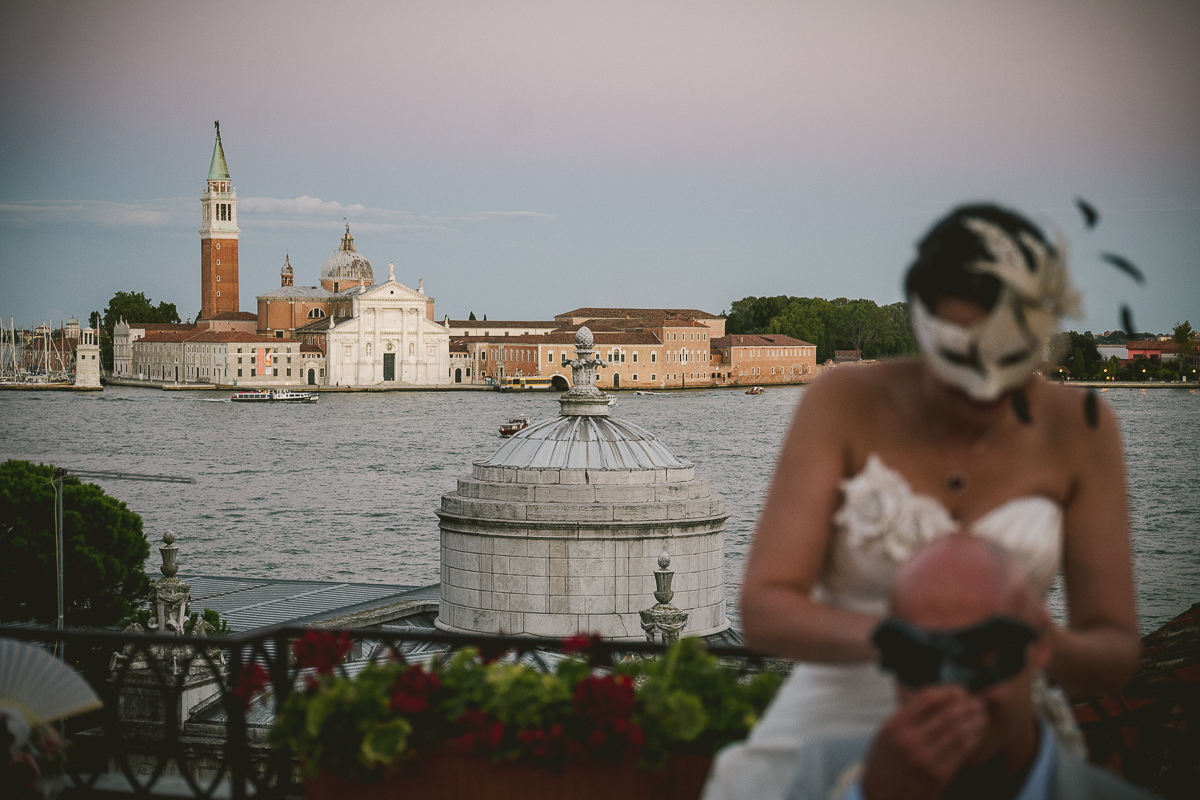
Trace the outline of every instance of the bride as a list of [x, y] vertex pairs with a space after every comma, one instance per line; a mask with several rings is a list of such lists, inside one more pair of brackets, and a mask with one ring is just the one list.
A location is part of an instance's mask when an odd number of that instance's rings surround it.
[[1061, 568], [1067, 597], [1067, 624], [1051, 631], [1052, 657], [1047, 679], [1073, 694], [1119, 689], [1131, 675], [1139, 653], [1122, 452], [1115, 416], [1091, 394], [1045, 381], [1035, 375], [1057, 321], [1075, 302], [1058, 250], [1025, 218], [991, 204], [959, 207], [934, 226], [921, 242], [904, 283], [922, 359], [834, 369], [806, 390], [784, 442], [746, 566], [741, 603], [745, 639], [752, 649], [801, 661], [747, 741], [720, 754], [706, 787], [705, 798], [778, 797], [789, 784], [798, 744], [809, 737], [865, 732], [874, 728], [892, 709], [890, 682], [877, 668], [869, 636], [882, 614], [895, 567], [925, 541], [958, 530], [989, 538], [1014, 552], [1043, 592]]

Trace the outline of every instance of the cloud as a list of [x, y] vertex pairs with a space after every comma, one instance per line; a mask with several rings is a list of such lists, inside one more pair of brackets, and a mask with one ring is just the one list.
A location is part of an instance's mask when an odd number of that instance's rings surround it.
[[[239, 199], [239, 216], [244, 224], [252, 220], [255, 227], [276, 229], [311, 228], [316, 217], [331, 220], [349, 219], [357, 230], [365, 232], [444, 232], [464, 223], [543, 221], [554, 219], [554, 215], [535, 211], [481, 211], [448, 216], [420, 214], [405, 210], [369, 207], [359, 203], [347, 204], [304, 195], [296, 198], [246, 197]], [[12, 227], [25, 227], [44, 224], [85, 224], [106, 227], [178, 228], [189, 230], [197, 211], [195, 198], [166, 198], [140, 203], [120, 203], [101, 201], [0, 202], [0, 224]]]
[[311, 223], [311, 218], [317, 216], [328, 218], [348, 218], [359, 231], [442, 231], [457, 223], [500, 221], [546, 221], [555, 219], [554, 214], [532, 211], [490, 211], [470, 212], [454, 215], [434, 215], [417, 213], [406, 210], [364, 206], [358, 203], [349, 205], [304, 195], [296, 198], [249, 197], [239, 199], [239, 215], [254, 215], [255, 223], [266, 227], [286, 227], [295, 222]]
[[163, 227], [176, 224], [180, 210], [176, 204], [183, 200], [161, 200], [143, 204], [134, 204], [97, 201], [0, 202], [0, 223], [15, 226], [28, 226], [42, 224], [81, 223], [101, 226], [122, 227]]

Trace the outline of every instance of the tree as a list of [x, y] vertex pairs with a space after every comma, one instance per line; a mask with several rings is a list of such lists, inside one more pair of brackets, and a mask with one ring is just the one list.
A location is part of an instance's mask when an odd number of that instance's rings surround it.
[[773, 297], [748, 297], [732, 302], [725, 329], [731, 334], [781, 334], [817, 345], [817, 362], [832, 359], [838, 349], [860, 350], [865, 358], [876, 358], [915, 353], [917, 348], [911, 329], [905, 303], [896, 303], [881, 307], [871, 300], [838, 298], [832, 301], [821, 298], [777, 296]]
[[133, 292], [117, 291], [110, 300], [103, 317], [103, 326], [100, 337], [102, 363], [105, 369], [113, 370], [113, 330], [118, 321], [124, 320], [129, 323], [179, 323], [180, 319], [175, 304], [160, 301], [157, 306], [141, 292]]
[[1178, 346], [1177, 355], [1177, 362], [1180, 376], [1183, 380], [1188, 373], [1189, 360], [1194, 347], [1193, 328], [1187, 320], [1174, 326], [1172, 341]]
[[475, 312], [471, 311], [468, 316], [469, 321], [476, 321], [476, 317]]
[[[64, 536], [63, 546], [65, 623], [69, 626], [110, 626], [129, 615], [134, 604], [144, 599], [150, 583], [143, 567], [151, 549], [143, 533], [141, 518], [120, 501], [105, 494], [101, 488], [68, 476], [63, 479]], [[54, 466], [9, 459], [0, 465], [0, 553], [0, 619], [52, 622], [57, 618], [57, 601]]]

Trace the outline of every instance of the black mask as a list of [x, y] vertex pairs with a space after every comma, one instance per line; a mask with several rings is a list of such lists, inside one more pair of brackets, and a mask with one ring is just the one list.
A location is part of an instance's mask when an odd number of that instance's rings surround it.
[[1027, 646], [1039, 636], [1027, 623], [1009, 616], [992, 616], [970, 627], [951, 631], [928, 630], [894, 618], [887, 618], [879, 623], [872, 635], [872, 643], [881, 651], [880, 666], [893, 674], [903, 684], [916, 688], [931, 684], [954, 684], [963, 686], [972, 692], [977, 692], [1012, 678], [1025, 668]]

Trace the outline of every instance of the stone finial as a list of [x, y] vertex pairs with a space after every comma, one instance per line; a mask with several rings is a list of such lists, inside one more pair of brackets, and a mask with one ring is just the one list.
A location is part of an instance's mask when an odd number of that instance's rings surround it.
[[395, 281], [394, 269], [395, 271], [394, 262], [388, 262], [388, 276], [389, 274], [388, 281]]
[[607, 416], [609, 412], [609, 396], [596, 387], [597, 369], [609, 366], [594, 350], [594, 334], [584, 325], [577, 330], [575, 337], [576, 359], [568, 359], [564, 353], [561, 364], [572, 368], [573, 387], [560, 397], [560, 413], [564, 416]]
[[177, 574], [178, 568], [177, 563], [178, 547], [174, 546], [175, 537], [172, 531], [167, 530], [162, 537], [165, 546], [159, 549], [162, 559], [161, 573], [168, 578], [173, 578]]
[[670, 604], [674, 594], [672, 587], [674, 572], [670, 570], [670, 556], [665, 550], [658, 558], [659, 569], [655, 571], [656, 590], [654, 596], [657, 602], [654, 606], [640, 612], [641, 624], [649, 642], [657, 642], [668, 644], [677, 641], [688, 620], [689, 615]]

